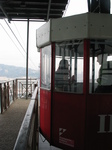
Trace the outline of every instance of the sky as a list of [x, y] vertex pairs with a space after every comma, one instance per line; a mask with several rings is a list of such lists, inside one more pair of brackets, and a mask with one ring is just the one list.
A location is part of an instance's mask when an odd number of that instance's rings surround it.
[[[27, 22], [23, 22], [13, 21], [11, 23], [7, 23], [7, 20], [0, 19], [0, 64], [13, 65], [15, 66], [26, 67], [26, 54], [27, 36]], [[30, 69], [31, 68], [37, 70], [39, 69], [40, 59], [40, 54], [41, 53], [37, 52], [36, 43], [36, 29], [37, 29], [42, 26], [45, 22], [30, 22], [29, 27], [29, 61], [28, 65]], [[67, 4], [66, 10], [63, 17], [84, 13], [88, 11], [87, 6], [87, 0], [70, 0], [68, 6]], [[12, 33], [9, 28], [13, 29], [14, 35]], [[18, 43], [17, 39], [18, 39], [21, 44]]]

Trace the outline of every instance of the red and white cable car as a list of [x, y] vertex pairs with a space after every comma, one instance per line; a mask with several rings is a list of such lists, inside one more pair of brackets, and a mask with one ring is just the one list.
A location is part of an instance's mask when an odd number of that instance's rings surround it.
[[44, 137], [48, 140], [50, 144], [65, 150], [112, 150], [112, 82], [112, 15], [106, 14], [85, 13], [85, 14], [76, 15], [74, 16], [56, 19], [52, 19], [41, 27], [36, 31], [37, 39], [37, 46], [40, 52], [40, 130]]

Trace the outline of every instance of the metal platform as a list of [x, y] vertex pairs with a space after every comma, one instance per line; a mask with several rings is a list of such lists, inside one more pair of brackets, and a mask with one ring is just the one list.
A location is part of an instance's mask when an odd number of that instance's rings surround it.
[[[29, 104], [30, 102], [30, 100], [22, 99], [18, 99], [16, 100], [11, 104], [9, 109], [2, 114], [0, 114], [0, 150], [13, 150], [13, 148], [15, 144], [20, 128], [26, 112]], [[50, 145], [44, 138], [40, 133], [39, 135], [39, 150], [62, 150], [53, 146], [50, 146]]]
[[2, 114], [0, 114], [0, 150], [13, 150], [13, 148], [15, 144], [16, 139], [20, 128], [25, 115], [27, 109], [29, 104], [30, 100], [22, 99], [18, 99], [16, 100], [11, 104], [9, 109]]

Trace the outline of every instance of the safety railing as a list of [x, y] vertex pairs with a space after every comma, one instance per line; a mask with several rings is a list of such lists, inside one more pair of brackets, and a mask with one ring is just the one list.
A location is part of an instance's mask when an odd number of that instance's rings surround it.
[[38, 134], [39, 136], [38, 131], [38, 87], [36, 87], [32, 97], [31, 96], [31, 100], [26, 113], [20, 129], [15, 145], [13, 150], [38, 150]]
[[6, 82], [0, 83], [0, 112], [3, 113], [10, 105], [16, 98], [17, 100], [17, 79], [13, 80], [11, 80]]
[[[18, 83], [18, 97], [21, 98], [25, 98], [26, 96], [26, 79], [24, 78], [19, 78], [17, 79]], [[29, 78], [28, 81], [28, 92], [27, 90], [28, 97], [32, 98], [30, 97], [32, 97], [32, 92], [33, 94], [34, 90], [38, 83], [37, 82], [37, 78]]]
[[[0, 113], [3, 113], [6, 109], [7, 111], [7, 109], [14, 100], [18, 98], [26, 98], [26, 79], [24, 78], [17, 78], [19, 79], [15, 79], [7, 81], [0, 83]], [[31, 98], [36, 86], [37, 86], [38, 83], [37, 80], [38, 82], [37, 78], [32, 78], [28, 79], [28, 98]]]

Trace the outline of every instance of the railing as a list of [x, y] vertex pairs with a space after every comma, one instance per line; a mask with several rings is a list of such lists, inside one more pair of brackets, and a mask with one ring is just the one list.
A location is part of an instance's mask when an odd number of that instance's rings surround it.
[[[26, 79], [22, 78], [18, 78], [17, 81], [18, 79], [18, 97], [21, 98], [25, 98], [26, 96]], [[29, 78], [28, 81], [28, 97], [31, 97], [33, 92], [34, 92], [34, 90], [37, 85], [37, 78]]]
[[[26, 98], [26, 79], [24, 78], [18, 78], [20, 79], [16, 79], [0, 83], [0, 113], [3, 113], [6, 109], [7, 111], [7, 109], [14, 100], [18, 98]], [[37, 84], [37, 79], [35, 78], [31, 78], [29, 79], [28, 80], [28, 97], [31, 98], [32, 94], [34, 91], [34, 90], [38, 83]]]
[[11, 80], [6, 82], [0, 83], [0, 110], [2, 114], [10, 105], [16, 98], [17, 100], [17, 79], [13, 80]]
[[20, 129], [15, 145], [13, 150], [38, 150], [38, 87], [36, 87], [32, 97], [26, 113]]

